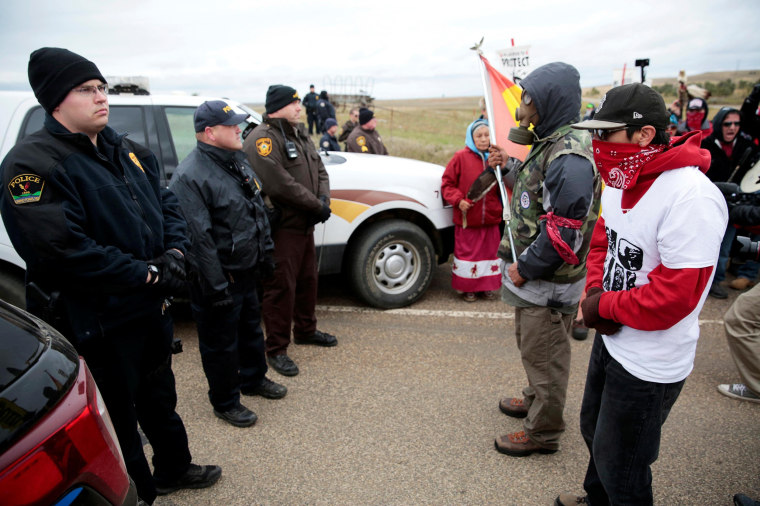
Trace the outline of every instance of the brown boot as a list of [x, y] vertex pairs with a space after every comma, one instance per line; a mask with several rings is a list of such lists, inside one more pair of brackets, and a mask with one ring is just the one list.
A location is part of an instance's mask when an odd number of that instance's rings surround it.
[[554, 506], [570, 506], [580, 504], [588, 504], [586, 496], [577, 496], [573, 494], [567, 493], [560, 494], [555, 500]]
[[520, 431], [496, 438], [495, 443], [495, 448], [501, 453], [512, 456], [518, 457], [527, 456], [536, 452], [544, 454], [551, 454], [556, 452], [556, 449], [549, 449], [541, 447], [532, 441], [524, 431]]
[[524, 418], [527, 416], [528, 410], [524, 403], [524, 399], [511, 397], [512, 398], [504, 398], [499, 401], [499, 409], [506, 415], [516, 418]]

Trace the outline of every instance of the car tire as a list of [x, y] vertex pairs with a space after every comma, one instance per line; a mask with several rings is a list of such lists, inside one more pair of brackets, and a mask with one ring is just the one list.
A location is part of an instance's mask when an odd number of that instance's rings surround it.
[[354, 290], [363, 301], [372, 306], [384, 309], [403, 307], [412, 303], [421, 297], [427, 289], [432, 279], [435, 262], [435, 253], [431, 240], [421, 228], [411, 222], [399, 220], [389, 220], [373, 224], [362, 232], [351, 249], [349, 259], [349, 270], [351, 282]]
[[23, 274], [19, 275], [6, 269], [7, 270], [0, 270], [0, 299], [1, 299], [22, 309], [26, 309], [25, 284]]

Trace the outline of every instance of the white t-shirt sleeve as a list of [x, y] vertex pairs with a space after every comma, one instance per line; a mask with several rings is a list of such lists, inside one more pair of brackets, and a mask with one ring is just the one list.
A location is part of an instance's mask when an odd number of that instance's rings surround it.
[[675, 201], [663, 218], [658, 229], [657, 240], [662, 264], [669, 269], [690, 268], [700, 268], [715, 265], [718, 257], [721, 242], [726, 229], [728, 215], [725, 200], [716, 186], [705, 178], [701, 185], [691, 186], [688, 192], [674, 194]]

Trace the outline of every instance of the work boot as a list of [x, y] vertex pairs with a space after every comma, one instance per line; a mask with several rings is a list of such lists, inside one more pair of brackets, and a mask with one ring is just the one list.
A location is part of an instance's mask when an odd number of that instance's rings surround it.
[[552, 454], [558, 451], [555, 449], [549, 449], [541, 447], [532, 441], [524, 431], [520, 431], [496, 438], [495, 443], [495, 448], [501, 453], [511, 456], [518, 457], [527, 456], [536, 452], [544, 454]]
[[729, 286], [733, 289], [738, 290], [744, 290], [754, 285], [752, 281], [745, 277], [738, 277], [732, 281]]
[[206, 465], [202, 466], [191, 463], [186, 472], [181, 476], [172, 482], [164, 483], [157, 481], [155, 483], [156, 490], [158, 495], [165, 495], [181, 489], [197, 489], [210, 487], [218, 481], [222, 473], [221, 467], [214, 465]]
[[511, 417], [518, 418], [526, 418], [528, 411], [528, 407], [524, 403], [524, 399], [511, 397], [512, 398], [504, 398], [499, 401], [499, 409], [505, 414]]
[[306, 337], [294, 338], [294, 343], [301, 345], [315, 345], [325, 347], [332, 347], [338, 344], [336, 337], [328, 333], [317, 330], [310, 336]]
[[294, 361], [285, 354], [279, 354], [281, 355], [267, 356], [267, 362], [269, 366], [277, 372], [285, 376], [294, 376], [299, 374], [299, 370]]
[[722, 287], [720, 286], [719, 282], [713, 282], [708, 293], [708, 295], [714, 298], [719, 299], [727, 299], [728, 295], [727, 291]]
[[287, 387], [284, 386], [264, 377], [260, 385], [253, 389], [241, 389], [241, 394], [252, 396], [258, 395], [270, 399], [279, 399], [284, 397], [287, 393]]
[[573, 494], [567, 493], [560, 494], [555, 500], [554, 506], [570, 506], [580, 504], [588, 504], [587, 496], [577, 496]]
[[581, 324], [574, 321], [572, 325], [571, 336], [574, 340], [583, 341], [588, 337], [589, 329]]
[[248, 427], [254, 425], [257, 420], [257, 415], [253, 412], [240, 404], [238, 404], [225, 411], [213, 410], [214, 414], [219, 418], [237, 427]]

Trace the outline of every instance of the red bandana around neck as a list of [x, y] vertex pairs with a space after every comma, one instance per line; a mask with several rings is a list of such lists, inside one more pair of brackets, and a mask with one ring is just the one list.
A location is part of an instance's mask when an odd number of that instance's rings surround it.
[[615, 188], [625, 190], [634, 186], [643, 166], [665, 150], [667, 146], [661, 145], [652, 145], [642, 148], [638, 144], [624, 143], [615, 143], [593, 139], [592, 144], [594, 161], [606, 185]]

